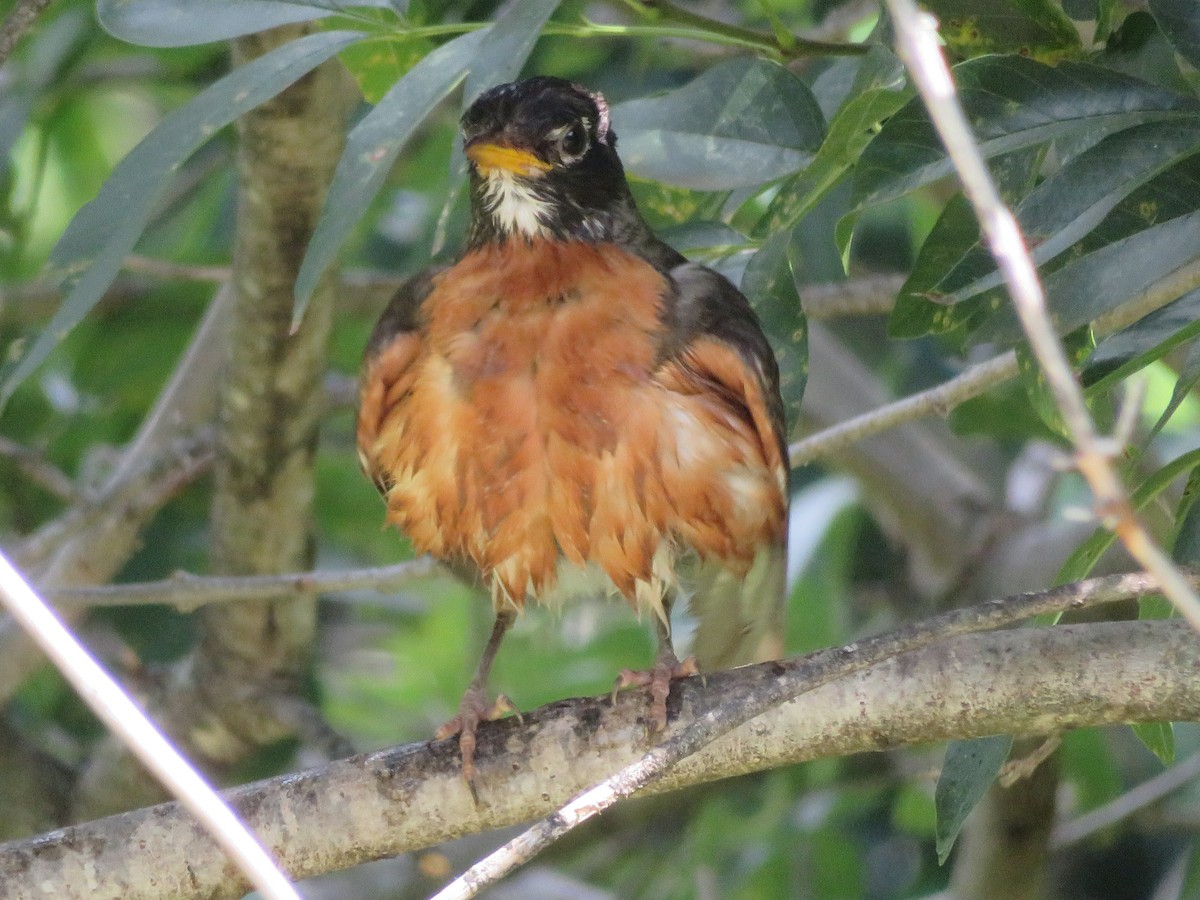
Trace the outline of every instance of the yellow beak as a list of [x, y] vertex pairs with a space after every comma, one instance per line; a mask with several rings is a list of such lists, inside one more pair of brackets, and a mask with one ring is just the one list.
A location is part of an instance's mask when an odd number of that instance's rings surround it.
[[536, 175], [551, 169], [551, 165], [540, 159], [531, 152], [506, 145], [491, 143], [477, 143], [468, 145], [465, 149], [465, 154], [484, 175], [496, 170], [505, 171], [527, 177]]

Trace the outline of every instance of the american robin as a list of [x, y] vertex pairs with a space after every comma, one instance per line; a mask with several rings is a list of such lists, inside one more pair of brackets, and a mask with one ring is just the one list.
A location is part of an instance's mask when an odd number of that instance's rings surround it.
[[694, 651], [702, 667], [713, 668], [780, 656], [788, 494], [784, 419], [776, 361], [748, 300], [712, 269], [690, 262], [653, 234], [629, 193], [604, 97], [560, 78], [537, 77], [492, 88], [470, 105], [461, 122], [470, 175], [470, 222], [464, 254], [453, 264], [411, 277], [385, 309], [366, 347], [357, 438], [362, 463], [386, 499], [388, 520], [406, 532], [417, 550], [475, 571], [490, 590], [496, 624], [456, 716], [439, 731], [439, 738], [459, 734], [463, 773], [473, 790], [476, 727], [499, 713], [485, 698], [487, 678], [502, 636], [530, 600], [554, 606], [575, 596], [612, 593], [654, 616], [659, 643], [656, 663], [648, 673], [623, 672], [617, 683], [650, 687], [649, 728], [663, 729], [671, 679], [696, 671], [692, 657], [680, 663], [671, 644], [670, 609], [675, 597], [688, 597], [699, 619]]

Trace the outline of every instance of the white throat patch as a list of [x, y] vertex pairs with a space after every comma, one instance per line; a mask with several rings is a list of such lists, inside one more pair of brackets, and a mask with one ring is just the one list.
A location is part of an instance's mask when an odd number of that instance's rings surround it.
[[508, 234], [519, 233], [530, 238], [543, 237], [547, 234], [545, 222], [550, 216], [550, 203], [538, 197], [528, 184], [510, 172], [502, 170], [491, 170], [484, 178], [484, 203], [487, 210], [495, 219], [501, 231]]

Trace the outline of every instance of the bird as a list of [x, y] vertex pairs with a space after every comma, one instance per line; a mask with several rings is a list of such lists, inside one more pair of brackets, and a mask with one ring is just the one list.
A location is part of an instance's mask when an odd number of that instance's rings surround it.
[[[459, 736], [462, 775], [475, 794], [477, 728], [513, 708], [505, 697], [488, 700], [487, 683], [501, 640], [530, 602], [554, 608], [586, 596], [617, 596], [653, 620], [659, 646], [652, 669], [621, 671], [616, 688], [648, 687], [647, 731], [664, 730], [671, 682], [693, 673], [782, 656], [788, 493], [784, 411], [775, 356], [749, 301], [723, 275], [687, 259], [655, 235], [637, 208], [620, 160], [609, 107], [602, 94], [558, 77], [538, 76], [489, 88], [470, 104], [460, 121], [469, 179], [470, 214], [463, 250], [454, 263], [431, 267], [407, 279], [383, 311], [364, 349], [357, 433], [360, 460], [386, 501], [386, 520], [407, 534], [414, 549], [475, 575], [490, 595], [495, 624], [456, 714], [435, 737]], [[684, 597], [699, 618], [692, 655], [680, 661], [672, 643], [670, 608]]]

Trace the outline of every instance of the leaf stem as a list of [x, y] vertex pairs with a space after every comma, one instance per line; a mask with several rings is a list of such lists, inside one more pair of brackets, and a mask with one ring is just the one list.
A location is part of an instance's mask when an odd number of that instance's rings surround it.
[[[701, 32], [739, 42], [744, 45], [761, 48], [786, 59], [818, 55], [863, 55], [870, 49], [867, 44], [817, 41], [790, 34], [785, 42], [775, 34], [750, 29], [727, 23], [698, 14], [677, 5], [669, 0], [614, 0], [618, 5], [633, 12], [645, 19], [671, 21]], [[713, 41], [712, 37], [699, 39]]]

